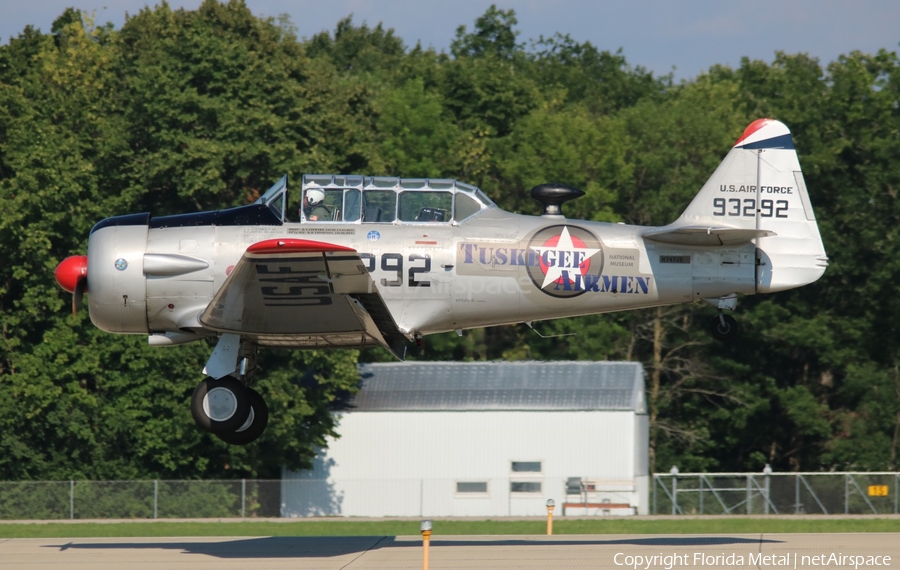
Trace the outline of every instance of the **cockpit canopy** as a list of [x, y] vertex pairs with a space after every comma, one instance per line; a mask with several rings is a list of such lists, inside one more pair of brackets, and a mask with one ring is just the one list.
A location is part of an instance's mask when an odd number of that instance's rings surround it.
[[282, 178], [255, 203], [266, 205], [285, 222], [410, 224], [459, 223], [484, 210], [496, 206], [483, 192], [474, 186], [450, 179], [418, 179], [387, 177], [367, 177], [356, 175], [303, 175], [300, 196], [291, 196], [287, 190], [287, 177]]

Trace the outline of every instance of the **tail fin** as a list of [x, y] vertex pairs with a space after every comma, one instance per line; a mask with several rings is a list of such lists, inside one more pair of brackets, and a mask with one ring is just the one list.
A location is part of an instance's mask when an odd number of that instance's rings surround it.
[[672, 228], [723, 228], [726, 234], [752, 236], [757, 245], [757, 292], [773, 292], [797, 287], [816, 281], [824, 272], [827, 260], [790, 131], [783, 123], [770, 119], [759, 119], [750, 124], [728, 154]]

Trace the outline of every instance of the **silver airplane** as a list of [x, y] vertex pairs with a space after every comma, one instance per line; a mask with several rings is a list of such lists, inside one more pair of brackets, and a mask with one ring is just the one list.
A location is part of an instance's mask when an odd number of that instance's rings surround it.
[[706, 300], [720, 309], [711, 331], [719, 339], [730, 339], [738, 329], [735, 320], [723, 311], [735, 309], [738, 294], [773, 293], [813, 283], [822, 275], [828, 263], [790, 132], [782, 122], [761, 118], [748, 127], [678, 220], [660, 228], [567, 219], [561, 205], [584, 193], [563, 184], [542, 184], [530, 192], [543, 206], [542, 216], [518, 215], [501, 210], [478, 188], [455, 180], [305, 174], [299, 192], [288, 190], [286, 176], [252, 204], [223, 210], [165, 216], [142, 213], [106, 218], [91, 230], [87, 256], [68, 257], [54, 272], [61, 288], [73, 293], [73, 311], [87, 291], [91, 321], [105, 332], [148, 335], [151, 346], [169, 346], [213, 337], [218, 339], [190, 403], [197, 425], [231, 444], [247, 444], [260, 436], [269, 418], [266, 403], [249, 385], [255, 378], [258, 347], [312, 348], [382, 346], [402, 360], [408, 343], [419, 343], [424, 335], [468, 329]]

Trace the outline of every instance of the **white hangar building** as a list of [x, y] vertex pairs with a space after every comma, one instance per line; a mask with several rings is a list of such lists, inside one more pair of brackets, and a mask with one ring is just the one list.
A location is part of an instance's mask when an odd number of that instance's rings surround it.
[[642, 365], [631, 362], [524, 362], [432, 363], [409, 362], [362, 364], [362, 388], [345, 410], [338, 412], [338, 439], [330, 439], [311, 470], [282, 473], [282, 517], [325, 516], [477, 516], [482, 517], [546, 515], [547, 499], [555, 500], [555, 514], [644, 514], [648, 512], [648, 426]]

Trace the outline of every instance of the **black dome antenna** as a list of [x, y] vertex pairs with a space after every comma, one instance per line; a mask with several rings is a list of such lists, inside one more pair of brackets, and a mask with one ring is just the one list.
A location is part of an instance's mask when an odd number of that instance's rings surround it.
[[585, 194], [582, 190], [574, 187], [559, 183], [546, 183], [534, 187], [530, 192], [531, 196], [543, 206], [543, 216], [557, 216], [564, 217], [561, 207], [564, 202], [581, 197]]

